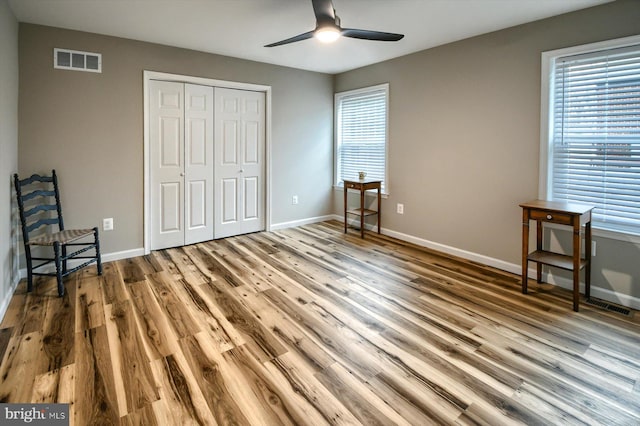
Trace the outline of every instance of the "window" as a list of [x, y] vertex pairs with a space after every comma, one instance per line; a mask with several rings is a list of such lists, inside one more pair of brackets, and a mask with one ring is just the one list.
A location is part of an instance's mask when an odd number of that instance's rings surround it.
[[335, 94], [336, 152], [336, 185], [343, 186], [343, 179], [357, 179], [360, 171], [366, 172], [366, 179], [378, 179], [382, 180], [381, 188], [383, 193], [388, 193], [387, 160], [388, 83], [372, 87], [339, 93]]
[[543, 136], [541, 183], [542, 197], [551, 200], [564, 201], [595, 205], [593, 223], [595, 227], [627, 233], [640, 234], [640, 39], [634, 38], [635, 44], [629, 44], [630, 39], [620, 40], [618, 46], [603, 48], [601, 43], [596, 50], [585, 45], [583, 52], [576, 51], [550, 52], [543, 54], [543, 74], [548, 77], [548, 99], [542, 103], [549, 108], [542, 114], [548, 121]]

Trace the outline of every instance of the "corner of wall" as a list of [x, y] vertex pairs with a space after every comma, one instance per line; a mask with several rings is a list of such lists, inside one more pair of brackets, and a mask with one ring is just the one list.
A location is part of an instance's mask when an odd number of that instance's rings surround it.
[[16, 238], [13, 216], [13, 203], [14, 197], [12, 191], [11, 177], [18, 169], [18, 119], [19, 53], [18, 42], [19, 26], [18, 22], [6, 0], [0, 0], [0, 58], [0, 91], [3, 95], [0, 99], [0, 120], [3, 124], [0, 129], [0, 188], [0, 318], [3, 318], [19, 280], [16, 262]]

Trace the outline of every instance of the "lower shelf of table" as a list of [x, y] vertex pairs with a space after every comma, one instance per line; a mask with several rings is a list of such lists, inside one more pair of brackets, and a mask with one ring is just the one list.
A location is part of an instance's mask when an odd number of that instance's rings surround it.
[[361, 213], [361, 209], [350, 209], [345, 212], [348, 214], [359, 216], [362, 214], [363, 216], [371, 216], [376, 215], [379, 213], [377, 211], [373, 210], [366, 209]]
[[[530, 253], [527, 258], [528, 260], [547, 265], [561, 268], [567, 270], [574, 271], [574, 264], [573, 257], [543, 250], [537, 250], [537, 251]], [[588, 261], [584, 259], [580, 259], [579, 270], [588, 265]]]

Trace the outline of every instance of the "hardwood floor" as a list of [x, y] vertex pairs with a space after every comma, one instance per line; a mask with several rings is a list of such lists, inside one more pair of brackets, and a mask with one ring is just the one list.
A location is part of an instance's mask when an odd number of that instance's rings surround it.
[[21, 283], [0, 326], [0, 402], [69, 402], [73, 425], [114, 424], [173, 425], [200, 424], [310, 425], [333, 424], [463, 424], [543, 424], [640, 425], [640, 329], [637, 311], [627, 316], [582, 304], [579, 314], [571, 310], [571, 292], [530, 281], [530, 295], [520, 294], [520, 277], [371, 233], [363, 240], [355, 233], [343, 234], [341, 222], [328, 222], [268, 233], [258, 233], [156, 252], [150, 255], [105, 264], [102, 278], [91, 267], [67, 279], [65, 297], [58, 298], [54, 281], [41, 281], [29, 295]]

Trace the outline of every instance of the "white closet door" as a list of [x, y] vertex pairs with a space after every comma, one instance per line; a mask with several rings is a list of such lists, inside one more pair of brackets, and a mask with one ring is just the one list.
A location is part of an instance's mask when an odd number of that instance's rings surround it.
[[186, 84], [185, 89], [185, 196], [185, 229], [184, 244], [190, 244], [213, 239], [213, 168], [214, 148], [213, 117], [214, 104], [213, 97], [214, 91], [212, 87]]
[[184, 119], [183, 83], [149, 81], [150, 95], [149, 121], [150, 131], [150, 176], [151, 198], [151, 229], [152, 249], [158, 249], [183, 245], [184, 241]]
[[219, 238], [246, 233], [265, 230], [264, 188], [265, 164], [265, 93], [231, 89], [215, 88], [215, 215], [215, 238]]

